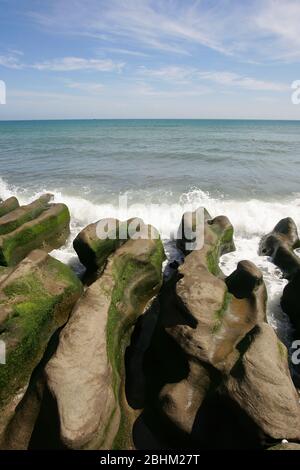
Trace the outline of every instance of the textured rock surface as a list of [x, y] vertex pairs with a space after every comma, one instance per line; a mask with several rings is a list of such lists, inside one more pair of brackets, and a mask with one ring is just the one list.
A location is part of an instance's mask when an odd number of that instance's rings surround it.
[[[149, 225], [145, 225], [141, 219], [137, 218], [120, 221], [118, 219], [106, 218], [87, 226], [78, 234], [73, 243], [74, 248], [82, 264], [86, 267], [88, 271], [100, 271], [104, 266], [108, 256], [125, 243], [130, 238], [129, 233], [136, 230], [142, 234], [143, 229], [146, 235], [150, 235], [150, 231], [158, 235], [154, 228]], [[142, 236], [141, 238], [146, 238]]]
[[33, 377], [23, 397], [15, 409], [14, 413], [5, 430], [1, 437], [0, 448], [7, 450], [24, 450], [28, 449], [34, 427], [39, 414], [44, 390], [44, 378], [40, 375], [37, 377]]
[[297, 339], [300, 333], [300, 259], [293, 250], [300, 246], [297, 228], [295, 223], [291, 218], [287, 218], [281, 220], [275, 227], [271, 233], [262, 238], [259, 249], [259, 254], [271, 256], [273, 261], [282, 271], [285, 277], [290, 280], [284, 289], [281, 301], [281, 306], [283, 310], [289, 317], [296, 331]]
[[125, 381], [124, 360], [125, 350], [129, 343], [131, 330], [137, 318], [160, 288], [162, 278], [161, 269], [164, 256], [162, 244], [159, 238], [155, 240], [130, 240], [117, 249], [108, 259], [106, 266], [100, 278], [86, 290], [85, 294], [76, 306], [71, 318], [61, 334], [57, 351], [46, 367], [48, 385], [57, 402], [60, 422], [61, 438], [64, 444], [70, 448], [87, 448], [92, 449], [109, 448], [132, 449], [132, 416], [137, 415], [128, 405], [125, 394]]
[[284, 218], [275, 227], [272, 232], [266, 235], [261, 239], [259, 249], [259, 254], [271, 257], [275, 265], [279, 267], [287, 278], [290, 279], [300, 270], [300, 258], [292, 251], [300, 246], [300, 243], [295, 222], [290, 218]]
[[[266, 324], [266, 291], [261, 272], [250, 261], [241, 261], [234, 272], [226, 280], [218, 267], [218, 257], [232, 245], [228, 237], [222, 238], [223, 228], [231, 225], [223, 216], [206, 221], [204, 245], [202, 249], [194, 251], [187, 255], [173, 282], [174, 287], [161, 294], [162, 313], [159, 327], [166, 331], [179, 347], [182, 353], [181, 379], [163, 383], [159, 394], [163, 413], [175, 429], [189, 436], [197, 443], [211, 448], [215, 446], [262, 447], [266, 439], [299, 439], [299, 423], [300, 411], [297, 393], [290, 376], [286, 349], [278, 339], [271, 327]], [[162, 333], [159, 341], [156, 337], [158, 351], [163, 350], [166, 339]], [[242, 435], [247, 436], [242, 443]]]
[[50, 194], [45, 194], [30, 204], [16, 208], [15, 210], [11, 211], [7, 214], [0, 217], [0, 235], [4, 235], [15, 230], [23, 224], [32, 220], [39, 216], [43, 211], [47, 209], [49, 203], [53, 196]]
[[19, 207], [19, 203], [16, 197], [11, 197], [10, 198], [0, 203], [0, 217], [1, 217], [18, 208]]
[[41, 250], [35, 250], [13, 270], [7, 270], [7, 276], [3, 278], [0, 287], [1, 316], [0, 321], [1, 328], [0, 333], [0, 339], [6, 344], [6, 364], [0, 366], [0, 406], [1, 410], [0, 423], [0, 434], [4, 432], [6, 426], [24, 395], [26, 391], [31, 374], [41, 359], [47, 346], [49, 340], [54, 332], [67, 321], [69, 315], [82, 290], [81, 284], [69, 268], [51, 257]]
[[34, 249], [41, 248], [47, 251], [60, 247], [66, 240], [69, 234], [69, 228], [70, 216], [68, 208], [63, 204], [48, 204], [50, 195], [46, 195], [28, 206], [21, 207], [0, 218], [0, 264], [4, 266], [15, 265]]
[[[229, 395], [251, 418], [266, 435], [276, 439], [285, 439], [300, 440], [300, 413], [299, 396], [292, 382], [288, 366], [288, 357], [286, 348], [278, 339], [271, 326], [262, 323], [253, 330], [251, 338], [246, 338], [245, 343], [249, 340], [249, 344], [241, 345], [241, 355], [225, 382], [225, 386]], [[242, 350], [244, 345], [246, 349], [244, 353]]]
[[273, 451], [274, 450], [282, 450], [286, 451], [291, 450], [300, 450], [300, 444], [298, 443], [287, 442], [285, 443], [281, 443], [271, 447], [267, 450]]

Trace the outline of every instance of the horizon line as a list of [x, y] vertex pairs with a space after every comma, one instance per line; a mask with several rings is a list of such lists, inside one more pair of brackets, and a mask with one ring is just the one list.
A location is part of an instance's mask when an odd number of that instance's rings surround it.
[[260, 121], [283, 122], [300, 122], [300, 117], [299, 119], [295, 119], [261, 118], [57, 118], [23, 119], [0, 119], [0, 123], [7, 122], [35, 122], [58, 121], [147, 121], [210, 121]]

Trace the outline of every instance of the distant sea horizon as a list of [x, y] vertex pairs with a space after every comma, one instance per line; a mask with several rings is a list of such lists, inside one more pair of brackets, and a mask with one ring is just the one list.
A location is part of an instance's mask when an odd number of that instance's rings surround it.
[[14, 122], [53, 121], [243, 121], [276, 122], [300, 122], [300, 118], [298, 119], [281, 119], [273, 118], [275, 119], [253, 118], [57, 118], [23, 119], [1, 119], [0, 117], [0, 122]]

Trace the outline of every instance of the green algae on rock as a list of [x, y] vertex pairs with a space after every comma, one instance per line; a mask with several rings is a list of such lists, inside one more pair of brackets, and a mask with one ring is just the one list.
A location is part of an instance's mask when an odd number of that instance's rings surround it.
[[109, 256], [102, 274], [87, 290], [76, 306], [68, 323], [61, 333], [57, 351], [46, 367], [48, 385], [57, 402], [60, 422], [61, 439], [68, 448], [103, 449], [130, 449], [134, 447], [132, 440], [132, 424], [138, 412], [129, 407], [125, 394], [125, 364], [124, 360], [125, 350], [129, 343], [132, 329], [137, 319], [144, 311], [146, 306], [157, 293], [162, 283], [162, 263], [165, 257], [161, 239], [129, 240]]
[[[86, 267], [88, 271], [94, 272], [96, 271], [101, 272], [109, 255], [131, 238], [131, 232], [134, 231], [134, 237], [137, 233], [139, 238], [158, 238], [158, 234], [154, 227], [147, 225], [139, 218], [134, 218], [123, 221], [112, 218], [105, 218], [89, 225], [82, 230], [73, 241], [73, 246], [82, 264]], [[145, 230], [145, 234], [141, 233]]]
[[12, 211], [7, 214], [0, 217], [0, 235], [4, 235], [15, 230], [23, 224], [32, 220], [39, 216], [48, 206], [49, 201], [54, 197], [50, 194], [45, 194], [39, 198], [31, 203], [27, 205], [18, 207]]
[[14, 270], [8, 270], [7, 278], [3, 278], [0, 287], [1, 321], [0, 339], [6, 344], [6, 363], [0, 367], [0, 406], [1, 410], [0, 427], [0, 434], [4, 430], [7, 423], [13, 414], [16, 407], [25, 393], [29, 380], [34, 369], [42, 358], [50, 338], [57, 329], [65, 324], [74, 305], [82, 291], [81, 283], [69, 267], [51, 257], [45, 252], [41, 250], [34, 250]]
[[[69, 234], [70, 215], [67, 206], [63, 204], [48, 204], [49, 195], [45, 195], [37, 201], [27, 206], [18, 209], [0, 219], [0, 266], [14, 266], [26, 256], [34, 249], [41, 248], [47, 251], [57, 248], [64, 244]], [[1, 219], [4, 219], [2, 226], [1, 225]]]
[[19, 207], [19, 203], [16, 197], [11, 197], [6, 200], [0, 203], [0, 217], [1, 217], [13, 211]]

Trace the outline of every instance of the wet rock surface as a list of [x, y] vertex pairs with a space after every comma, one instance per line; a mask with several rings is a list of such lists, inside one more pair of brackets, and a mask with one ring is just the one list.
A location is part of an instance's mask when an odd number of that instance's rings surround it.
[[[273, 449], [296, 449], [300, 442], [300, 414], [299, 395], [290, 375], [288, 352], [266, 319], [267, 294], [262, 273], [250, 260], [241, 260], [227, 278], [219, 267], [220, 256], [235, 249], [233, 226], [225, 215], [212, 218], [203, 207], [183, 216], [175, 242], [182, 255], [183, 263], [170, 262], [170, 275], [163, 280], [162, 266], [165, 259], [163, 244], [154, 228], [137, 219], [125, 221], [105, 219], [90, 225], [80, 232], [74, 241], [74, 249], [90, 275], [87, 285], [82, 285], [71, 269], [48, 255], [47, 250], [62, 243], [67, 238], [70, 216], [65, 205], [51, 203], [51, 195], [45, 195], [28, 205], [20, 207], [15, 197], [0, 204], [0, 257], [3, 265], [0, 269], [0, 338], [6, 344], [6, 364], [0, 365], [0, 448], [5, 449]], [[286, 217], [260, 242], [259, 253], [271, 258], [289, 280], [282, 297], [282, 306], [299, 332], [299, 259], [294, 250], [299, 246], [298, 231], [292, 219]], [[130, 237], [130, 227], [140, 233], [136, 239]], [[99, 225], [107, 236], [99, 237]]]

